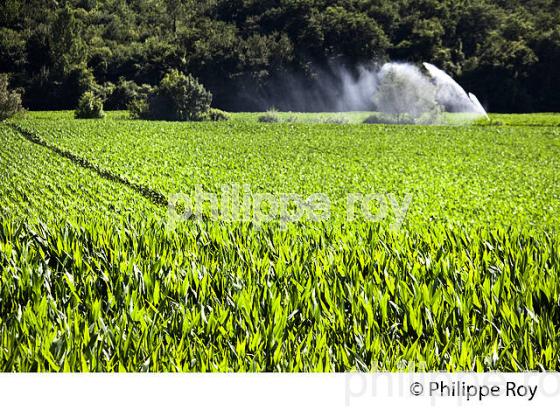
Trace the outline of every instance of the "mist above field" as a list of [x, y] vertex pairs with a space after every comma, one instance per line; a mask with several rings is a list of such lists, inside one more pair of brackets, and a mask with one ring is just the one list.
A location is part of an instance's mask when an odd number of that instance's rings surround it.
[[282, 111], [315, 112], [370, 111], [374, 108], [372, 96], [377, 86], [377, 75], [378, 67], [374, 65], [368, 66], [362, 65], [352, 69], [339, 65], [333, 64], [322, 68], [313, 67], [314, 74], [310, 77], [300, 73], [288, 72], [278, 73], [263, 87], [256, 90], [253, 83], [249, 82], [237, 96], [242, 100], [242, 106], [251, 106], [260, 111], [264, 111], [274, 107]]
[[424, 63], [423, 69], [413, 64], [389, 62], [382, 65], [359, 66], [352, 70], [342, 66], [331, 65], [326, 69], [320, 70], [313, 85], [309, 86], [307, 81], [296, 75], [283, 74], [273, 86], [259, 92], [257, 96], [251, 97], [263, 111], [272, 107], [284, 110], [309, 112], [330, 111], [337, 112], [360, 111], [376, 111], [389, 114], [410, 116], [416, 118], [429, 113], [433, 115], [444, 112], [473, 114], [473, 116], [486, 116], [486, 111], [474, 94], [468, 93], [449, 75], [432, 64]]

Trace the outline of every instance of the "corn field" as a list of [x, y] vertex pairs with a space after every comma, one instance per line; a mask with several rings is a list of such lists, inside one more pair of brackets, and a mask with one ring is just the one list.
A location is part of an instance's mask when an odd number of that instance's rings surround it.
[[[547, 123], [515, 123], [516, 116], [504, 116], [503, 126], [437, 127], [301, 123], [262, 124], [246, 113], [226, 123], [183, 123], [131, 121], [118, 112], [101, 121], [73, 120], [68, 113], [30, 113], [0, 126], [0, 371], [158, 372], [269, 371], [303, 372], [429, 370], [470, 371], [560, 370], [560, 183], [560, 128], [547, 116]], [[230, 182], [251, 185], [256, 192], [324, 193], [332, 199], [332, 216], [328, 221], [292, 223], [282, 230], [274, 220], [257, 228], [250, 222], [183, 220], [172, 230], [167, 229], [167, 199], [176, 192], [189, 192], [198, 183], [211, 193]], [[401, 230], [391, 229], [388, 223], [345, 219], [345, 195], [350, 192], [392, 192], [398, 197], [411, 193], [413, 202]]]

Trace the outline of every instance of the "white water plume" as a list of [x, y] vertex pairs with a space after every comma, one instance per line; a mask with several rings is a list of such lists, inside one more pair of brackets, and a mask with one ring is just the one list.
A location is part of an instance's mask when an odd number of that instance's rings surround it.
[[378, 77], [375, 70], [361, 66], [358, 69], [358, 75], [354, 76], [347, 70], [339, 68], [335, 72], [341, 83], [341, 87], [342, 91], [340, 95], [336, 100], [335, 110], [339, 112], [350, 111], [366, 111], [372, 108], [372, 97], [378, 85]]
[[[464, 123], [483, 117], [488, 118], [487, 113], [478, 99], [474, 94], [468, 93], [449, 75], [429, 62], [423, 64], [424, 72], [418, 66], [408, 63], [389, 62], [380, 67], [358, 67], [354, 74], [342, 68], [332, 69], [333, 76], [338, 79], [339, 92], [334, 95], [334, 104], [326, 103], [338, 111], [365, 111], [373, 109], [391, 117], [384, 117], [396, 122], [422, 123], [427, 124]], [[324, 88], [332, 89], [327, 83], [323, 83]], [[443, 115], [446, 113], [455, 113], [463, 115]], [[328, 95], [327, 89], [324, 94]]]
[[450, 112], [457, 112], [479, 114], [488, 118], [487, 113], [475, 95], [471, 93], [468, 94], [454, 79], [442, 70], [431, 64], [424, 62], [424, 66], [432, 78], [437, 88], [436, 100]]
[[[393, 121], [410, 123], [423, 124], [465, 123], [488, 115], [476, 96], [472, 93], [468, 94], [452, 77], [432, 64], [424, 63], [425, 73], [416, 66], [408, 63], [390, 63], [383, 64], [380, 70], [370, 74], [376, 78], [377, 86], [373, 94], [373, 100], [377, 111], [390, 115]], [[463, 115], [445, 115], [445, 113], [459, 113]]]
[[315, 69], [315, 77], [313, 81], [296, 74], [284, 73], [269, 85], [255, 94], [246, 94], [244, 98], [253, 100], [264, 110], [275, 107], [285, 111], [322, 112], [378, 111], [378, 121], [403, 122], [421, 124], [465, 123], [484, 117], [488, 118], [485, 110], [476, 96], [467, 92], [449, 75], [432, 64], [424, 62], [423, 67], [408, 63], [389, 62], [380, 66], [375, 64], [355, 67], [350, 69], [342, 65], [331, 64], [326, 67]]
[[373, 98], [375, 104], [378, 110], [384, 113], [397, 116], [399, 122], [403, 120], [405, 116], [409, 119], [417, 119], [427, 114], [439, 112], [439, 107], [436, 101], [437, 89], [429, 78], [424, 75], [416, 66], [410, 64], [396, 63], [388, 63], [383, 65], [377, 74], [378, 80], [378, 86], [374, 93]]
[[489, 116], [477, 97], [472, 93], [470, 93], [468, 94], [470, 99], [473, 103], [477, 111], [476, 112], [482, 114], [480, 115], [484, 115], [487, 120], [490, 120]]

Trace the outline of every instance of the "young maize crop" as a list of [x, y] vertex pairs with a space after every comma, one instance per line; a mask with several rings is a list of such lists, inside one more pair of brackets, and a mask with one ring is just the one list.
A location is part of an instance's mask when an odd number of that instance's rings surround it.
[[[290, 123], [264, 124], [244, 113], [225, 123], [183, 123], [130, 121], [115, 113], [100, 121], [79, 121], [64, 113], [30, 113], [0, 128], [0, 371], [324, 371], [417, 370], [484, 371], [560, 370], [560, 231], [560, 185], [560, 129], [554, 126], [522, 125], [455, 127], [388, 126]], [[329, 220], [293, 222], [282, 229], [276, 220], [256, 226], [251, 222], [203, 219], [182, 221], [168, 230], [168, 209], [162, 200], [200, 185], [211, 193], [230, 183], [250, 185], [255, 192], [308, 194], [322, 192], [332, 200], [332, 216]], [[413, 200], [401, 230], [392, 229], [388, 222], [346, 219], [346, 194], [355, 192], [393, 193], [397, 199], [411, 193]]]

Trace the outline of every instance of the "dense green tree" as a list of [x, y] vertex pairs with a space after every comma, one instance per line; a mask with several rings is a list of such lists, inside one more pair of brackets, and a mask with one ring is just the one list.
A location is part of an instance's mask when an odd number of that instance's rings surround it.
[[[393, 60], [417, 62], [430, 61], [454, 75], [494, 111], [559, 110], [560, 86], [557, 77], [560, 55], [560, 4], [557, 0], [204, 0], [3, 0], [0, 5], [0, 72], [11, 73], [14, 83], [24, 89], [24, 103], [31, 108], [74, 108], [91, 73], [95, 84], [117, 84], [120, 78], [139, 84], [157, 85], [168, 71], [174, 69], [194, 75], [213, 93], [215, 105], [229, 110], [262, 108], [253, 96], [263, 92], [276, 92], [286, 79], [296, 79], [297, 88], [308, 89], [322, 79], [332, 66], [356, 67], [361, 64]], [[114, 102], [110, 106], [123, 107], [128, 101]]]
[[212, 94], [205, 89], [195, 78], [190, 75], [186, 75], [176, 70], [172, 70], [164, 76], [160, 83], [147, 97], [144, 101], [133, 101], [132, 108], [132, 116], [138, 118], [159, 120], [182, 121], [200, 121], [205, 119], [209, 112], [212, 99]]
[[50, 44], [52, 55], [52, 59], [55, 69], [62, 75], [67, 74], [76, 67], [86, 64], [87, 53], [87, 49], [81, 34], [81, 22], [75, 16], [75, 11], [67, 5], [58, 12], [51, 26], [51, 40]]

